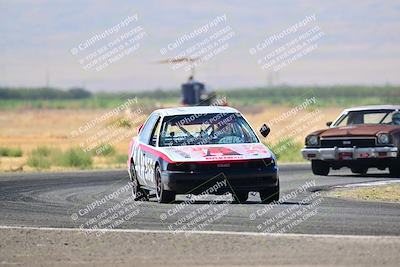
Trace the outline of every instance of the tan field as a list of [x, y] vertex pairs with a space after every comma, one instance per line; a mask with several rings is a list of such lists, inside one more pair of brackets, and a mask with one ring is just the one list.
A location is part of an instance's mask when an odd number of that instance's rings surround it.
[[[0, 111], [0, 147], [21, 148], [24, 156], [15, 158], [5, 157], [0, 157], [0, 171], [30, 171], [35, 170], [26, 165], [27, 158], [32, 150], [40, 146], [44, 146], [65, 150], [72, 147], [79, 147], [88, 150], [94, 142], [98, 145], [110, 143], [114, 148], [117, 154], [122, 156], [127, 153], [128, 145], [131, 137], [136, 135], [136, 128], [146, 119], [146, 112], [129, 116], [127, 112], [113, 116], [104, 121], [98, 122], [92, 127], [83, 133], [75, 134], [80, 128], [84, 130], [87, 124], [105, 114], [108, 110], [75, 110], [69, 109], [61, 110], [51, 109], [45, 110], [36, 109], [32, 110], [6, 110]], [[324, 108], [317, 110], [301, 110], [273, 123], [273, 121], [292, 109], [294, 107], [283, 107], [272, 106], [268, 107], [244, 107], [240, 109], [256, 130], [264, 123], [272, 121], [271, 127], [272, 131], [266, 142], [270, 144], [277, 143], [280, 138], [290, 137], [298, 142], [303, 142], [304, 137], [313, 130], [325, 127], [325, 123], [334, 119], [340, 112], [342, 108]], [[111, 168], [124, 166], [122, 162], [116, 163], [110, 163], [103, 157], [95, 156], [93, 168]], [[133, 122], [131, 126], [120, 129], [122, 127], [110, 127], [122, 118]], [[50, 171], [64, 169], [60, 167], [51, 167]]]

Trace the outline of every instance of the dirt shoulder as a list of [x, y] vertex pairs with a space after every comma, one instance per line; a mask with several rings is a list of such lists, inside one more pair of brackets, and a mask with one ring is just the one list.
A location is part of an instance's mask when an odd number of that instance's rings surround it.
[[385, 185], [364, 187], [348, 188], [342, 188], [334, 190], [329, 192], [329, 196], [347, 199], [359, 200], [374, 201], [393, 202], [400, 203], [400, 183], [396, 183], [394, 184], [389, 184]]
[[111, 232], [105, 233], [98, 237], [94, 235], [86, 235], [80, 231], [17, 229], [0, 229], [0, 265], [61, 266], [81, 265], [106, 266], [230, 266], [264, 266], [268, 265], [291, 266], [398, 266], [399, 261], [400, 237], [379, 237], [313, 236], [297, 236], [293, 235], [267, 236], [220, 234], [193, 234], [187, 237], [185, 234], [129, 232]]

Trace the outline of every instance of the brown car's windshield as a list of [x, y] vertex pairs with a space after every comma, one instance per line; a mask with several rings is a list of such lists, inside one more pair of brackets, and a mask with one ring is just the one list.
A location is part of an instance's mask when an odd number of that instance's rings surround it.
[[371, 124], [399, 125], [400, 125], [400, 113], [394, 110], [365, 110], [361, 111], [351, 111], [341, 116], [335, 123], [332, 127], [339, 127], [352, 125]]

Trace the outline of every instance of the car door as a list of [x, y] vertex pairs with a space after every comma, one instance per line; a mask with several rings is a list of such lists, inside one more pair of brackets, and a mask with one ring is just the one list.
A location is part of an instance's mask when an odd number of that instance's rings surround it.
[[155, 188], [156, 186], [154, 177], [155, 165], [159, 157], [157, 150], [158, 141], [160, 130], [161, 120], [160, 116], [154, 126], [148, 142], [148, 151], [146, 151], [145, 155], [146, 169], [145, 173], [145, 177], [147, 184], [148, 185]]
[[151, 140], [151, 136], [154, 131], [157, 122], [159, 121], [160, 117], [158, 114], [152, 114], [145, 123], [142, 129], [139, 134], [138, 139], [138, 145], [134, 152], [135, 166], [136, 171], [139, 182], [142, 185], [154, 186], [153, 179], [153, 174], [152, 176], [153, 171], [152, 166], [154, 166], [152, 154], [151, 156], [148, 151], [147, 147], [149, 146]]

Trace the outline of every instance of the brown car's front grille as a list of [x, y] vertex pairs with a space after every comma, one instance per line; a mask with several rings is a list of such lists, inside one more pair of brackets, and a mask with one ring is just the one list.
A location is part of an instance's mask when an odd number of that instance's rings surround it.
[[321, 147], [323, 148], [338, 147], [355, 147], [353, 146], [360, 147], [372, 147], [376, 146], [376, 143], [375, 138], [362, 138], [358, 139], [352, 138], [347, 139], [343, 138], [345, 139], [321, 139]]

